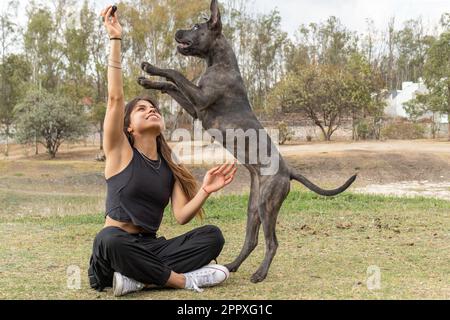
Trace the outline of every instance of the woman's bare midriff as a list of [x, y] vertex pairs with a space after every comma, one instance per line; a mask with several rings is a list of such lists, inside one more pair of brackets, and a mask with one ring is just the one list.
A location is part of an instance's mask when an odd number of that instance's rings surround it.
[[146, 231], [142, 228], [134, 225], [135, 224], [117, 221], [107, 216], [106, 219], [105, 223], [104, 228], [111, 227], [117, 227], [131, 234], [134, 234], [143, 233]]

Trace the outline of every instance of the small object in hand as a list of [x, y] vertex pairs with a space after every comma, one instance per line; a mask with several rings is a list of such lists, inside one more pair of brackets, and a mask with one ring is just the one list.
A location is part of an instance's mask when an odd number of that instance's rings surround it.
[[[118, 9], [116, 5], [113, 5], [111, 11], [110, 17], [114, 16], [114, 15], [117, 10]], [[103, 19], [102, 17], [103, 21], [105, 21], [104, 16]]]
[[112, 7], [111, 16], [115, 16], [114, 15], [117, 10], [118, 9], [116, 5], [113, 5]]

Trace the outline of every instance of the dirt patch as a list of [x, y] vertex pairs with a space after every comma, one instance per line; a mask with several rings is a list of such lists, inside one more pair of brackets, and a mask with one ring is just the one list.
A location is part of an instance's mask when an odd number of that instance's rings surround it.
[[[415, 193], [426, 195], [431, 189], [435, 188], [433, 184], [439, 186], [450, 181], [450, 142], [440, 141], [416, 140], [418, 141], [356, 142], [352, 143], [338, 142], [280, 146], [280, 151], [288, 164], [315, 183], [324, 188], [334, 188], [342, 184], [353, 174], [358, 173], [358, 178], [351, 190], [374, 191], [374, 185], [403, 189], [402, 185], [395, 185], [400, 182], [407, 186], [412, 180], [422, 185]], [[104, 163], [100, 163], [94, 160], [99, 151], [97, 146], [70, 145], [62, 147], [55, 160], [45, 160], [48, 156], [44, 154], [24, 158], [17, 146], [12, 146], [10, 161], [2, 162], [2, 178], [14, 185], [23, 183], [24, 187], [30, 183], [29, 179], [33, 176], [42, 184], [47, 180], [49, 185], [57, 185], [63, 189], [65, 185], [76, 185], [78, 190], [95, 190], [103, 194], [106, 189], [103, 177]], [[240, 165], [235, 180], [227, 189], [221, 190], [221, 194], [249, 192], [250, 184], [250, 177], [248, 171]], [[207, 169], [213, 167], [215, 163], [211, 161], [202, 165], [187, 165], [199, 182], [201, 182]], [[38, 160], [40, 169], [47, 162], [46, 170], [39, 170], [40, 174], [36, 177], [34, 166], [35, 161], [28, 160]], [[76, 165], [82, 168], [75, 173], [73, 169], [66, 170]], [[24, 176], [13, 176], [18, 173]], [[4, 182], [2, 187], [7, 187]]]
[[63, 143], [59, 149], [55, 159], [50, 160], [49, 156], [46, 152], [46, 149], [42, 145], [38, 145], [38, 155], [35, 154], [35, 147], [24, 146], [16, 144], [9, 145], [9, 154], [7, 158], [4, 154], [5, 146], [0, 143], [0, 160], [22, 160], [26, 159], [31, 160], [43, 160], [47, 161], [70, 160], [79, 160], [84, 161], [95, 160], [96, 155], [100, 153], [99, 146], [91, 144], [71, 144]]
[[[429, 146], [425, 143], [411, 141], [408, 145], [402, 142], [389, 144], [381, 143], [344, 144], [340, 143], [335, 144], [315, 145], [316, 151], [314, 151], [312, 146], [289, 146], [280, 148], [286, 162], [293, 168], [315, 183], [324, 188], [334, 188], [342, 184], [353, 174], [358, 173], [358, 178], [352, 188], [358, 189], [373, 185], [387, 185], [401, 181], [408, 185], [410, 181], [420, 181], [425, 194], [429, 188], [434, 187], [428, 183], [442, 184], [450, 181], [450, 143], [436, 143]], [[225, 193], [249, 192], [250, 178], [249, 174], [245, 168], [240, 167], [235, 180], [228, 190], [224, 190]], [[206, 169], [197, 167], [189, 167], [199, 180]], [[324, 151], [327, 146], [331, 151]]]
[[338, 152], [316, 156], [286, 157], [287, 162], [294, 168], [298, 170], [311, 179], [321, 183], [330, 185], [343, 182], [354, 173], [358, 173], [358, 178], [355, 185], [359, 187], [374, 184], [384, 184], [402, 181], [419, 181], [426, 180], [434, 182], [443, 182], [450, 181], [450, 156], [444, 158], [441, 154], [419, 153], [376, 152], [358, 151], [353, 151], [349, 152]]
[[400, 182], [382, 185], [369, 185], [365, 187], [353, 190], [358, 193], [403, 196], [412, 197], [419, 196], [449, 200], [450, 200], [450, 182], [439, 183], [435, 183], [427, 181], [412, 181], [408, 182]]

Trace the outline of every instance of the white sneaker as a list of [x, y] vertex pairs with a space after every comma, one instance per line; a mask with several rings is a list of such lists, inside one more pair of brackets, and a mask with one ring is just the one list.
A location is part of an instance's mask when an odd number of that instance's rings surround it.
[[211, 264], [197, 270], [183, 274], [186, 278], [186, 289], [194, 290], [198, 292], [202, 292], [203, 290], [199, 288], [208, 287], [217, 285], [223, 282], [229, 278], [229, 270], [224, 266], [215, 264]]
[[113, 278], [113, 288], [114, 296], [118, 297], [121, 296], [125, 295], [129, 293], [136, 292], [142, 290], [145, 286], [145, 285], [133, 279], [127, 277], [117, 272], [115, 272]]

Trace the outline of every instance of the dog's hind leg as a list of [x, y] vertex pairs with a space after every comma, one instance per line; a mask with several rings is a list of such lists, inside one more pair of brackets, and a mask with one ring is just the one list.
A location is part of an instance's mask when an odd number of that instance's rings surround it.
[[289, 178], [273, 177], [263, 183], [261, 180], [259, 203], [259, 213], [264, 232], [266, 247], [265, 256], [263, 261], [257, 271], [251, 276], [251, 282], [256, 283], [263, 281], [266, 277], [269, 269], [278, 247], [278, 243], [276, 235], [276, 224], [279, 211], [283, 202], [289, 193], [290, 189], [290, 182]]
[[245, 241], [241, 251], [238, 257], [231, 263], [226, 266], [230, 272], [236, 272], [239, 268], [242, 263], [246, 260], [251, 253], [256, 247], [258, 242], [258, 235], [261, 223], [258, 212], [259, 184], [258, 178], [256, 174], [251, 173], [251, 187], [249, 200], [248, 204], [247, 221]]

